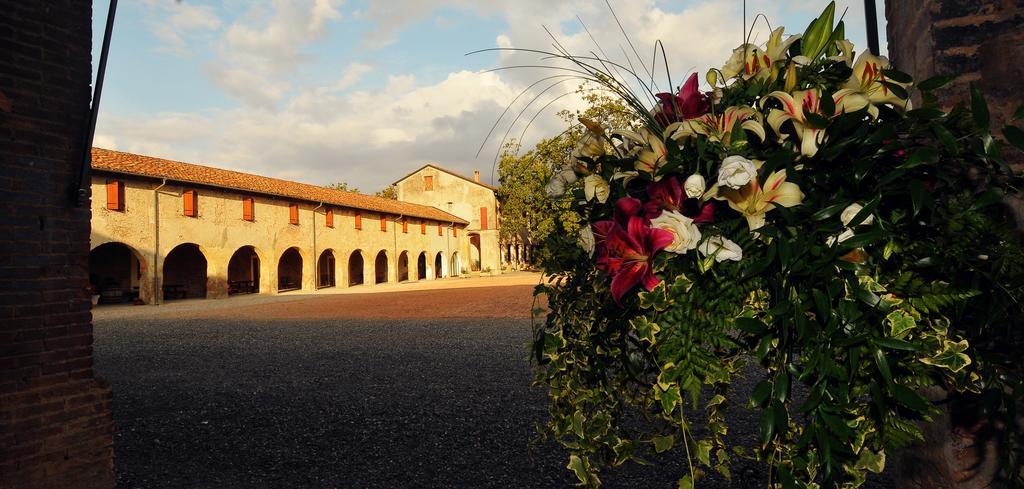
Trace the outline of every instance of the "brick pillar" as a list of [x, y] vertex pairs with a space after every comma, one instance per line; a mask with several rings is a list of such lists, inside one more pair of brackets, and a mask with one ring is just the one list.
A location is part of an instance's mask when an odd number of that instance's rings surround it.
[[992, 115], [992, 127], [997, 133], [1008, 120], [1013, 111], [1024, 103], [1024, 90], [1019, 89], [1024, 76], [1024, 0], [886, 0], [887, 32], [890, 56], [896, 68], [914, 75], [919, 81], [938, 74], [958, 74], [957, 79], [938, 92], [940, 103], [947, 109], [959, 102], [969, 101], [969, 84], [974, 83], [986, 96]]
[[28, 1], [0, 0], [0, 135], [0, 488], [113, 488], [111, 392], [106, 383], [94, 376], [90, 300], [87, 292], [90, 227], [90, 208], [73, 206], [70, 195], [77, 184], [91, 90], [91, 2], [77, 0]]

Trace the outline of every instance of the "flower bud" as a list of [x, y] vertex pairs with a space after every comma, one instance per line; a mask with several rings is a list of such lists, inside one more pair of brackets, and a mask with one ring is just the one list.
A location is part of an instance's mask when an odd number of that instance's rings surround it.
[[686, 179], [684, 183], [684, 189], [688, 198], [700, 198], [704, 193], [706, 189], [706, 182], [703, 176], [697, 174], [693, 174]]

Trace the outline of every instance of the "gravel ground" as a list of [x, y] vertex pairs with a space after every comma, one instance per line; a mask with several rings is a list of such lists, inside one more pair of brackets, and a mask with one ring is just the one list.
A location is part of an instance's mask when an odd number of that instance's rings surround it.
[[[529, 387], [531, 378], [526, 346], [530, 340], [530, 285], [307, 297], [287, 302], [219, 304], [204, 312], [201, 307], [153, 308], [153, 314], [126, 316], [99, 312], [95, 321], [95, 368], [114, 388], [116, 478], [120, 488], [259, 488], [496, 487], [569, 487], [575, 482], [565, 467], [567, 454], [555, 444], [542, 443], [530, 450], [536, 424], [546, 420], [546, 398], [542, 390]], [[675, 480], [686, 471], [684, 454], [675, 450], [652, 466], [630, 465], [602, 474], [606, 487], [675, 487]], [[765, 475], [756, 465], [736, 463], [732, 484], [712, 477], [698, 487], [765, 487]], [[739, 409], [733, 419], [733, 440], [752, 440], [756, 435], [756, 419]], [[740, 385], [737, 399], [742, 399], [749, 385]]]

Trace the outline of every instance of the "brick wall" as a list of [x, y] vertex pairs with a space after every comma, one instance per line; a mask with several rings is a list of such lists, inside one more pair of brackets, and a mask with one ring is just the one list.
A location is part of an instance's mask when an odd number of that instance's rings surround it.
[[70, 204], [70, 191], [76, 183], [90, 94], [91, 64], [91, 3], [83, 0], [0, 0], [0, 488], [113, 488], [111, 393], [109, 387], [93, 375], [92, 332], [89, 299], [86, 292], [90, 225], [89, 207], [77, 208]]
[[959, 74], [958, 78], [940, 93], [940, 99], [947, 108], [958, 102], [969, 99], [968, 84], [973, 83], [981, 89], [989, 103], [993, 119], [993, 129], [1001, 128], [1015, 109], [1024, 103], [1024, 90], [1020, 89], [1024, 73], [1024, 0], [886, 0], [887, 32], [890, 56], [897, 68], [912, 74], [919, 80], [938, 74]]

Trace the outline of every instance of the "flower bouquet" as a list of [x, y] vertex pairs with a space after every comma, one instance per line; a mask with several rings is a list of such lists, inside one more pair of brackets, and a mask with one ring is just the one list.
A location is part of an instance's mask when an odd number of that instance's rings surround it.
[[[786, 36], [780, 26], [763, 45], [742, 44], [721, 67], [706, 74], [711, 91], [700, 91], [695, 73], [674, 93], [634, 93], [607, 60], [556, 53], [635, 110], [636, 128], [610, 128], [582, 118], [585, 129], [570, 168], [557, 169], [547, 189], [552, 199], [567, 203], [579, 217], [580, 233], [553, 232], [540, 255], [549, 280], [536, 290], [547, 297], [549, 312], [533, 333], [537, 383], [549, 389], [551, 419], [544, 430], [571, 450], [568, 467], [584, 485], [600, 486], [599, 469], [668, 452], [685, 455], [688, 468], [678, 487], [693, 487], [703, 477], [731, 477], [730, 462], [738, 456], [765, 464], [769, 487], [856, 487], [883, 470], [895, 451], [922, 439], [921, 428], [938, 410], [921, 392], [937, 386], [951, 393], [985, 397], [982, 416], [1010, 418], [1022, 390], [1014, 348], [1019, 345], [1024, 256], [1013, 232], [1013, 218], [1000, 204], [1020, 182], [1002, 158], [1004, 143], [990, 134], [986, 101], [975, 91], [970, 109], [939, 110], [933, 92], [951, 79], [943, 76], [916, 83], [881, 56], [855, 52], [830, 6], [799, 35]], [[758, 440], [736, 443], [729, 439], [731, 405], [756, 411]], [[1004, 463], [1019, 464], [1019, 434], [1008, 434]], [[919, 109], [909, 102], [913, 90], [920, 95]], [[1003, 132], [1016, 138], [1021, 132], [1011, 126]]]

